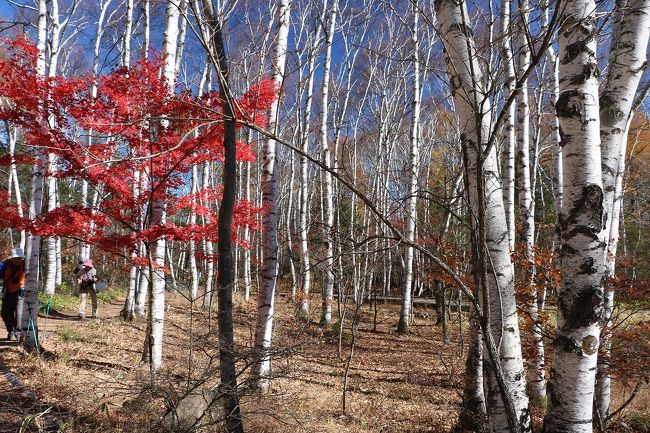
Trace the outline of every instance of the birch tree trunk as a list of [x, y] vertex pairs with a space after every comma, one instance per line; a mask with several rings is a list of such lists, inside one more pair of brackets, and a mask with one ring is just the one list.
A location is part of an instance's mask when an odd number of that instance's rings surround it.
[[[199, 283], [198, 270], [196, 256], [196, 243], [195, 239], [190, 239], [189, 244], [189, 252], [190, 278], [190, 298], [191, 302], [195, 301], [198, 295]], [[191, 192], [192, 196], [189, 224], [194, 227], [197, 223], [196, 212], [197, 197], [199, 178], [198, 168], [196, 164], [193, 164], [191, 172], [192, 173], [191, 186]]]
[[593, 0], [577, 0], [563, 4], [559, 41], [560, 53], [560, 92], [556, 107], [559, 120], [563, 152], [564, 178], [564, 193], [562, 210], [558, 223], [562, 240], [561, 261], [562, 280], [558, 298], [557, 329], [549, 390], [548, 408], [544, 425], [544, 432], [591, 433], [594, 383], [603, 305], [602, 281], [606, 274], [605, 263], [605, 220], [602, 181], [598, 92], [598, 72], [596, 54], [596, 6]]
[[[300, 157], [300, 200], [299, 235], [301, 250], [302, 272], [300, 316], [307, 321], [309, 317], [310, 304], [309, 297], [311, 286], [311, 267], [308, 238], [309, 226], [309, 191], [308, 164], [307, 157]], [[317, 46], [321, 31], [320, 24], [313, 39], [315, 45], [310, 48], [307, 73], [308, 77], [307, 80], [306, 96], [304, 112], [303, 133], [301, 139], [303, 153], [307, 154], [309, 151], [309, 133], [312, 109], [315, 74], [315, 69]], [[323, 14], [327, 7], [327, 0], [323, 1]]]
[[[251, 247], [249, 247], [244, 249], [243, 254], [244, 267], [243, 271], [244, 277], [244, 293], [245, 299], [247, 302], [250, 298], [252, 285], [251, 266]], [[249, 202], [251, 201], [251, 162], [247, 161], [245, 165], [245, 185], [244, 189], [245, 193], [245, 200]], [[244, 240], [249, 246], [251, 239], [251, 231], [248, 225], [244, 229]], [[248, 143], [252, 142], [249, 138]]]
[[[138, 288], [138, 282], [139, 275], [138, 268], [135, 264], [130, 265], [129, 280], [129, 286], [124, 306], [121, 312], [121, 316], [126, 320], [130, 322], [133, 318], [135, 305], [135, 299]], [[141, 172], [136, 170], [133, 175], [132, 195], [135, 203], [140, 194], [140, 180]], [[139, 242], [129, 256], [134, 264], [135, 261], [138, 256], [139, 250]], [[140, 223], [138, 220], [138, 227]]]
[[[321, 326], [332, 324], [332, 306], [334, 291], [334, 237], [333, 233], [334, 213], [332, 174], [328, 171], [322, 173], [324, 188], [324, 247], [323, 272], [322, 309], [320, 323]], [[333, 39], [335, 28], [337, 8], [335, 1], [330, 8], [327, 33], [325, 37], [325, 56], [322, 81], [321, 98], [320, 143], [324, 167], [331, 167], [331, 160], [327, 130], [329, 94], [329, 87]]]
[[[511, 103], [506, 109], [503, 134], [504, 164], [503, 174], [504, 182], [504, 202], [506, 213], [506, 222], [508, 231], [510, 250], [514, 252], [515, 244], [515, 163], [516, 141], [515, 120], [516, 106]], [[502, 45], [501, 50], [501, 60], [505, 75], [504, 91], [503, 96], [504, 100], [508, 100], [515, 90], [516, 75], [515, 75], [511, 35], [512, 31], [511, 24], [511, 5], [510, 1], [502, 1], [501, 6], [501, 24], [500, 28]]]
[[[413, 100], [412, 105], [412, 122], [410, 132], [410, 180], [406, 208], [406, 239], [410, 242], [414, 242], [417, 214], [417, 202], [419, 167], [419, 134], [420, 112], [420, 80], [418, 32], [418, 24], [420, 11], [416, 0], [411, 0], [413, 24], [411, 31], [411, 41], [413, 46], [412, 63], [413, 72], [412, 93]], [[408, 335], [412, 300], [413, 265], [414, 251], [413, 246], [407, 246], [404, 259], [405, 271], [401, 310], [398, 328], [399, 333]]]
[[177, 41], [177, 49], [175, 55], [175, 62], [174, 75], [177, 76], [179, 75], [182, 62], [182, 57], [184, 49], [187, 30], [187, 22], [188, 0], [181, 0], [179, 4], [179, 12], [180, 20]]
[[[55, 294], [57, 267], [57, 253], [56, 249], [57, 237], [47, 237], [44, 243], [45, 249], [46, 269], [44, 285], [44, 290], [46, 294], [51, 295]], [[56, 156], [51, 153], [48, 156], [47, 197], [47, 211], [50, 212], [56, 210], [57, 200], [57, 179], [52, 175], [56, 169]]]
[[[465, 3], [454, 0], [436, 0], [435, 4], [440, 26], [441, 35], [449, 60], [448, 69], [455, 105], [458, 113], [462, 144], [465, 157], [469, 200], [472, 224], [481, 235], [476, 246], [480, 256], [489, 255], [481, 261], [487, 266], [480, 272], [489, 274], [484, 278], [487, 302], [485, 308], [489, 313], [489, 328], [496, 341], [500, 342], [498, 348], [499, 366], [491, 365], [486, 374], [488, 396], [487, 405], [491, 429], [498, 432], [515, 431], [527, 432], [531, 430], [531, 425], [522, 356], [514, 289], [514, 279], [504, 205], [495, 146], [486, 149], [491, 122], [490, 115], [491, 111], [490, 102], [485, 92], [484, 83], [473, 38]], [[505, 382], [499, 385], [494, 369], [500, 367]]]
[[[518, 150], [517, 157], [519, 168], [518, 184], [519, 204], [519, 210], [521, 225], [520, 237], [521, 249], [521, 279], [523, 287], [528, 289], [527, 306], [532, 325], [533, 349], [527, 362], [527, 372], [526, 377], [529, 396], [534, 402], [541, 403], [545, 397], [546, 393], [544, 367], [544, 351], [541, 328], [539, 326], [539, 318], [537, 302], [538, 296], [537, 290], [534, 285], [535, 267], [534, 249], [535, 239], [535, 228], [533, 190], [531, 179], [530, 154], [530, 116], [528, 80], [526, 79], [520, 82], [520, 91], [517, 97]], [[528, 15], [530, 6], [528, 0], [523, 0], [520, 4], [519, 43], [519, 70], [526, 71], [530, 66], [530, 51], [527, 34], [529, 25]]]
[[150, 0], [143, 0], [143, 7], [144, 23], [143, 34], [144, 32], [143, 39], [143, 58], [147, 59], [149, 58], [150, 42]]
[[[632, 106], [641, 76], [646, 68], [646, 53], [650, 31], [650, 0], [618, 0], [616, 4], [614, 26], [609, 57], [609, 66], [606, 85], [600, 97], [600, 129], [602, 160], [604, 199], [604, 207], [607, 214], [607, 222], [605, 227], [608, 243], [606, 258], [607, 278], [613, 278], [615, 274], [615, 263], [619, 228], [620, 202], [619, 198], [622, 193], [622, 177], [624, 173], [627, 134], [631, 117]], [[609, 328], [614, 300], [614, 292], [610, 285], [606, 283], [604, 294], [604, 327], [601, 339], [602, 350], [598, 363], [596, 394], [596, 415], [603, 419], [608, 416], [611, 397], [611, 381], [608, 370], [611, 353], [611, 333]]]
[[463, 391], [463, 407], [460, 414], [458, 423], [460, 428], [464, 431], [470, 431], [478, 433], [485, 431], [485, 420], [487, 416], [486, 404], [483, 383], [484, 379], [483, 372], [483, 348], [479, 320], [474, 310], [472, 319], [470, 320], [469, 335], [469, 348], [466, 361]]
[[[61, 273], [59, 266], [60, 248], [57, 252], [57, 246], [61, 247], [59, 237], [47, 237], [44, 241], [46, 265], [46, 271], [44, 285], [44, 290], [46, 294], [53, 295], [57, 284], [57, 275], [60, 279]], [[55, 77], [57, 72], [58, 60], [60, 49], [61, 28], [58, 4], [58, 0], [51, 0], [50, 16], [51, 28], [50, 32], [51, 36], [49, 42], [50, 56], [48, 68], [48, 77]], [[48, 156], [47, 197], [47, 211], [50, 212], [55, 210], [57, 206], [57, 179], [53, 174], [56, 170], [56, 156], [50, 153]], [[52, 125], [54, 120], [49, 120]]]
[[[24, 214], [22, 204], [22, 196], [19, 183], [15, 157], [15, 150], [17, 142], [18, 133], [18, 129], [12, 125], [7, 125], [8, 144], [9, 148], [8, 150], [10, 158], [9, 189], [9, 195], [14, 194], [17, 207], [17, 211], [20, 218], [23, 218]], [[25, 250], [26, 234], [24, 229], [20, 229], [19, 247]], [[13, 237], [12, 239], [12, 246], [13, 244]]]
[[[276, 164], [276, 141], [268, 137], [264, 143], [263, 153], [264, 157], [262, 179], [263, 203], [267, 208], [263, 218], [263, 256], [262, 283], [258, 297], [258, 307], [255, 337], [255, 348], [257, 359], [252, 375], [256, 387], [262, 392], [267, 392], [270, 386], [271, 372], [271, 343], [274, 314], [274, 299], [278, 266], [278, 243], [277, 239], [279, 203]], [[269, 121], [269, 128], [276, 136], [279, 131], [279, 98], [284, 76], [288, 38], [290, 13], [289, 0], [279, 0], [277, 4], [277, 34], [272, 63], [272, 78], [275, 88], [275, 100], [270, 107], [268, 115]]]
[[[38, 315], [38, 294], [40, 279], [39, 271], [40, 263], [41, 237], [30, 233], [27, 240], [26, 262], [25, 289], [24, 299], [19, 299], [17, 311], [19, 311], [18, 323], [21, 330], [21, 338], [26, 349], [33, 350], [39, 346], [37, 321]], [[41, 214], [44, 177], [43, 169], [44, 157], [40, 149], [36, 149], [36, 162], [33, 167], [30, 191], [29, 214], [29, 219], [33, 221]], [[36, 71], [39, 76], [45, 77], [45, 50], [47, 35], [47, 7], [46, 0], [38, 0], [38, 16], [37, 27], [38, 31], [37, 44], [37, 60]]]
[[128, 69], [130, 67], [131, 47], [131, 42], [133, 23], [133, 14], [134, 0], [126, 0], [126, 15], [125, 32], [123, 41], [122, 54], [121, 58], [122, 66]]
[[[165, 263], [166, 243], [164, 238], [155, 240], [149, 256], [153, 263], [150, 267], [151, 276], [151, 297], [150, 304], [151, 308], [148, 315], [150, 324], [151, 334], [149, 350], [151, 354], [151, 370], [155, 372], [161, 367], [162, 359], [165, 301], [165, 278], [163, 270]], [[162, 73], [167, 82], [169, 92], [174, 93], [175, 77], [175, 61], [179, 24], [179, 12], [178, 5], [172, 0], [166, 2], [166, 23], [163, 38], [163, 50], [164, 60]], [[166, 204], [163, 198], [153, 198], [150, 222], [151, 226], [165, 225], [166, 220]]]

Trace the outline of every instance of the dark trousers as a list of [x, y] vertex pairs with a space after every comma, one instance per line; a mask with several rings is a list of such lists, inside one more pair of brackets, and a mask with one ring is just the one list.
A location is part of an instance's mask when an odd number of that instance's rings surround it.
[[8, 332], [10, 333], [14, 331], [17, 327], [17, 306], [19, 297], [19, 293], [18, 292], [14, 293], [6, 293], [4, 298], [2, 302], [1, 315]]

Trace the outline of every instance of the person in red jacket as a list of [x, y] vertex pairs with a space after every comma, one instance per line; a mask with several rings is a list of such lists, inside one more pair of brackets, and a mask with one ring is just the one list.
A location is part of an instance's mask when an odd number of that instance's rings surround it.
[[18, 338], [18, 319], [19, 315], [17, 309], [19, 298], [24, 297], [25, 267], [25, 258], [22, 248], [13, 248], [11, 257], [0, 264], [0, 273], [4, 286], [4, 294], [2, 304], [1, 315], [8, 333], [7, 339], [10, 340]]

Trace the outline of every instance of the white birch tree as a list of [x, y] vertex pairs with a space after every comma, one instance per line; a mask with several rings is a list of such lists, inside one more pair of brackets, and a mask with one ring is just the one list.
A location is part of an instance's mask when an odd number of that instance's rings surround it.
[[[614, 278], [619, 226], [621, 184], [625, 166], [625, 155], [627, 135], [631, 118], [632, 107], [641, 77], [647, 65], [646, 54], [650, 32], [650, 0], [618, 0], [614, 12], [614, 21], [609, 56], [609, 66], [605, 85], [600, 97], [600, 129], [602, 160], [604, 199], [604, 206], [607, 216], [605, 231], [608, 245], [606, 258], [607, 278]], [[601, 340], [602, 348], [598, 366], [596, 393], [596, 415], [603, 419], [608, 416], [611, 397], [611, 379], [608, 371], [611, 348], [610, 321], [614, 303], [614, 292], [610, 284], [606, 283], [604, 294], [604, 328]]]
[[[320, 322], [321, 326], [332, 324], [332, 307], [334, 291], [334, 210], [332, 176], [329, 171], [322, 172], [324, 195], [324, 215], [323, 219], [324, 241], [323, 277], [322, 300], [322, 309]], [[327, 126], [328, 119], [329, 87], [332, 52], [332, 45], [335, 29], [337, 9], [337, 5], [335, 1], [330, 7], [325, 38], [325, 54], [321, 92], [320, 144], [322, 161], [325, 167], [331, 168], [331, 153], [329, 145]]]
[[563, 184], [564, 188], [562, 208], [558, 223], [562, 241], [561, 260], [562, 281], [559, 293], [557, 327], [549, 391], [548, 409], [544, 425], [544, 432], [592, 433], [592, 411], [596, 364], [600, 332], [603, 296], [602, 282], [605, 275], [605, 214], [601, 159], [596, 46], [596, 6], [592, 0], [579, 0], [563, 4], [559, 42], [560, 94], [555, 108], [559, 119], [564, 170]]
[[[471, 29], [465, 3], [452, 0], [437, 0], [435, 4], [441, 35], [448, 58], [448, 72], [459, 121], [464, 157], [472, 225], [477, 234], [476, 249], [479, 257], [487, 255], [477, 264], [481, 279], [485, 283], [483, 296], [487, 301], [485, 306], [489, 314], [489, 330], [499, 343], [498, 349], [499, 366], [490, 365], [486, 372], [487, 394], [487, 406], [490, 428], [495, 431], [530, 431], [531, 425], [523, 366], [517, 313], [514, 295], [514, 278], [510, 252], [509, 238], [495, 146], [487, 147], [491, 123], [491, 109]], [[494, 369], [500, 367], [505, 383], [499, 386]]]
[[[18, 308], [19, 313], [18, 322], [21, 332], [21, 336], [24, 346], [31, 351], [39, 346], [37, 324], [38, 294], [40, 279], [39, 270], [40, 264], [41, 240], [39, 236], [29, 233], [26, 244], [26, 258], [25, 293], [23, 299], [19, 299]], [[37, 160], [33, 167], [30, 190], [29, 209], [28, 215], [31, 221], [41, 214], [44, 178], [43, 167], [45, 158], [41, 151], [37, 148], [36, 153]], [[46, 69], [45, 49], [47, 36], [47, 7], [46, 0], [39, 0], [38, 4], [37, 39], [37, 58], [36, 71], [39, 76], [45, 77]]]
[[[410, 242], [414, 242], [417, 216], [417, 200], [420, 157], [419, 141], [420, 107], [420, 76], [418, 32], [418, 24], [420, 11], [416, 0], [411, 0], [412, 16], [411, 41], [413, 46], [412, 61], [412, 121], [410, 129], [410, 147], [409, 174], [410, 178], [405, 216], [406, 220], [406, 239]], [[397, 331], [404, 334], [409, 334], [409, 327], [412, 298], [414, 248], [407, 245], [404, 260], [404, 281], [401, 312]]]
[[[258, 299], [258, 307], [255, 336], [255, 347], [257, 359], [253, 372], [253, 378], [258, 389], [266, 393], [270, 385], [271, 361], [271, 343], [274, 315], [274, 303], [278, 264], [278, 243], [277, 239], [279, 202], [277, 181], [276, 152], [276, 142], [271, 138], [267, 138], [264, 143], [263, 154], [263, 170], [262, 177], [263, 203], [267, 208], [263, 218], [263, 251], [264, 265], [262, 271], [262, 282]], [[279, 102], [280, 92], [284, 78], [289, 30], [290, 8], [289, 0], [279, 0], [277, 4], [277, 33], [272, 63], [272, 79], [275, 87], [276, 97], [269, 110], [269, 130], [277, 135], [279, 131]]]

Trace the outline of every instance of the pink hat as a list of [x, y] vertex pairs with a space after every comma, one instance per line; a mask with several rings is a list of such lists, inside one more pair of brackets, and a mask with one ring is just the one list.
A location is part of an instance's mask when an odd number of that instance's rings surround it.
[[92, 268], [93, 266], [93, 261], [91, 259], [87, 259], [84, 263], [84, 267], [85, 266]]

